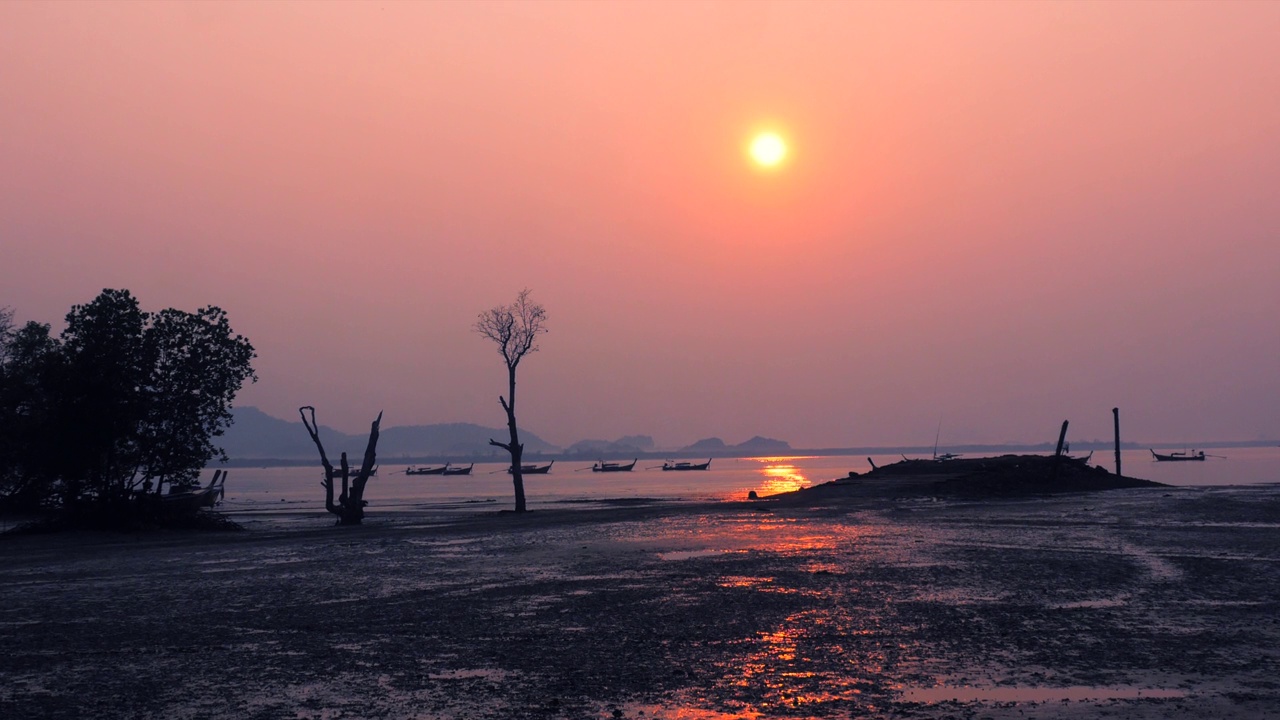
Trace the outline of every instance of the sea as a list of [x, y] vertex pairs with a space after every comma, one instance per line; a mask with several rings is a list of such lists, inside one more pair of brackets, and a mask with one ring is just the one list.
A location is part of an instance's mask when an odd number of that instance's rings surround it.
[[[588, 461], [556, 461], [548, 474], [523, 476], [528, 508], [583, 507], [624, 499], [677, 500], [681, 501], [744, 500], [752, 490], [762, 496], [806, 487], [870, 470], [871, 464], [884, 465], [903, 460], [903, 455], [791, 455], [713, 459], [708, 471], [661, 471], [661, 460], [640, 460], [631, 472], [595, 473]], [[469, 476], [406, 475], [404, 466], [383, 463], [364, 491], [369, 511], [388, 510], [492, 511], [513, 505], [512, 481], [504, 463], [477, 463]], [[1197, 447], [1208, 455], [1203, 462], [1156, 462], [1148, 450], [1125, 449], [1121, 458], [1123, 474], [1176, 486], [1215, 487], [1280, 483], [1280, 447], [1221, 448]], [[221, 509], [233, 513], [323, 513], [322, 467], [316, 465], [287, 467], [230, 467]], [[1114, 451], [1094, 451], [1089, 463], [1114, 471]], [[208, 483], [214, 472], [212, 468], [203, 472], [202, 481]], [[1161, 453], [1183, 450], [1166, 447]]]

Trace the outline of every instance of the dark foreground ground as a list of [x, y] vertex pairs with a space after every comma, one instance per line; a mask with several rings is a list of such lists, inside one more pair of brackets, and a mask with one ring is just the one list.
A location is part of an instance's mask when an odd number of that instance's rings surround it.
[[0, 538], [0, 718], [659, 718], [691, 720], [830, 717], [959, 718], [1280, 718], [1280, 487], [1219, 489], [1126, 489], [1093, 494], [992, 501], [852, 497], [810, 508], [806, 503], [668, 507], [642, 504], [515, 515], [491, 513], [458, 520], [425, 514], [372, 515], [366, 527], [341, 529], [316, 515], [312, 530], [262, 523], [244, 533], [61, 536]]

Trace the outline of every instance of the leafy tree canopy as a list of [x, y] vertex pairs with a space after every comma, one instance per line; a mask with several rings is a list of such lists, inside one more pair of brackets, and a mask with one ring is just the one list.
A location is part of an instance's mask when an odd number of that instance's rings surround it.
[[107, 289], [88, 304], [74, 306], [66, 317], [66, 329], [55, 339], [48, 326], [30, 322], [14, 331], [11, 313], [0, 321], [0, 498], [19, 505], [71, 505], [85, 503], [120, 503], [143, 491], [160, 492], [165, 485], [193, 482], [207, 462], [226, 455], [214, 442], [232, 422], [231, 402], [246, 380], [257, 381], [251, 365], [256, 355], [249, 341], [233, 332], [223, 309], [209, 306], [192, 313], [171, 309], [147, 314], [128, 291]]

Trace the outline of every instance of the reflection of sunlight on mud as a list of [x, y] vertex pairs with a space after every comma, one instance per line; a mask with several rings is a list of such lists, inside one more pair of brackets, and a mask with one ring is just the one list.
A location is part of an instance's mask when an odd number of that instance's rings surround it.
[[[627, 704], [620, 707], [624, 717], [649, 717], [655, 720], [756, 720], [762, 717], [761, 713], [745, 710], [728, 713], [723, 713], [693, 708], [671, 708], [655, 705], [633, 704]], [[616, 716], [610, 711], [606, 711], [598, 717], [605, 718], [612, 718]]]
[[768, 577], [732, 576], [725, 576], [716, 584], [720, 587], [729, 588], [749, 588], [763, 586], [774, 582], [774, 578]]
[[[883, 676], [885, 659], [881, 653], [856, 653], [848, 646], [845, 638], [872, 634], [872, 629], [862, 627], [845, 612], [821, 610], [800, 612], [787, 617], [778, 628], [760, 633], [753, 639], [743, 641], [749, 646], [741, 657], [725, 668], [724, 682], [740, 698], [750, 698], [752, 708], [764, 714], [806, 712], [855, 706], [875, 713], [877, 701], [885, 694], [885, 688], [872, 679]], [[863, 617], [871, 623], [875, 618]]]

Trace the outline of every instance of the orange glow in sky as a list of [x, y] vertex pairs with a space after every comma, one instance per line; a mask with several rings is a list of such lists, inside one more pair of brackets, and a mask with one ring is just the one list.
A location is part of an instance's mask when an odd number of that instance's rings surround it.
[[[470, 3], [0, 3], [0, 305], [59, 330], [66, 311], [108, 287], [128, 287], [148, 310], [221, 305], [258, 350], [259, 381], [236, 400], [290, 420], [300, 405], [316, 405], [337, 428], [361, 433], [380, 409], [386, 426], [456, 422], [501, 427], [505, 376], [492, 347], [469, 331], [475, 315], [528, 287], [550, 315], [541, 351], [520, 365], [520, 423], [553, 444], [645, 433], [667, 448], [714, 436], [735, 444], [758, 434], [810, 448], [932, 443], [940, 416], [948, 442], [1051, 442], [1065, 418], [1075, 439], [1110, 438], [1112, 407], [1122, 408], [1128, 438], [1194, 442], [1280, 435], [1280, 334], [1271, 330], [1280, 296], [1280, 91], [1280, 3], [785, 3], [548, 3]], [[782, 138], [781, 161], [766, 173], [743, 150], [764, 129]]]

